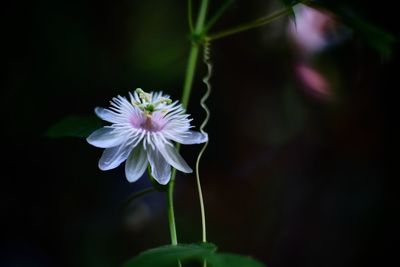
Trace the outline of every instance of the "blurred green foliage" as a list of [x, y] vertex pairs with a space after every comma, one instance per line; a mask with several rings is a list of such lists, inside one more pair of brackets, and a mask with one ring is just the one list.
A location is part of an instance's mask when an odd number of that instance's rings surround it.
[[261, 267], [266, 266], [253, 259], [235, 254], [223, 253], [216, 253], [217, 248], [214, 244], [208, 243], [201, 243], [199, 244], [187, 244], [169, 245], [151, 249], [143, 252], [134, 258], [125, 263], [123, 267], [178, 267], [178, 260], [183, 264], [198, 262], [199, 266], [205, 259], [207, 262], [207, 266], [214, 267]]
[[99, 119], [95, 115], [79, 116], [71, 116], [66, 117], [50, 127], [45, 135], [52, 138], [67, 137], [86, 137], [95, 130], [99, 128], [103, 125]]

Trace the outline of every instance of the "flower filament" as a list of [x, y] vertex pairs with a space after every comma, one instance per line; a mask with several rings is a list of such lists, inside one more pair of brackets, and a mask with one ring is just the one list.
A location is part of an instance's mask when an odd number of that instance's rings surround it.
[[[140, 109], [145, 112], [146, 116], [152, 117], [151, 116], [151, 114], [155, 111], [160, 111], [158, 110], [164, 111], [164, 110], [156, 108], [161, 105], [166, 104], [168, 105], [172, 103], [171, 99], [167, 97], [160, 97], [156, 100], [158, 101], [153, 102], [153, 96], [150, 94], [144, 91], [140, 88], [138, 88], [135, 90], [138, 95], [140, 99], [140, 103], [139, 101], [132, 101], [132, 104]], [[165, 110], [165, 112], [167, 112], [167, 110]]]

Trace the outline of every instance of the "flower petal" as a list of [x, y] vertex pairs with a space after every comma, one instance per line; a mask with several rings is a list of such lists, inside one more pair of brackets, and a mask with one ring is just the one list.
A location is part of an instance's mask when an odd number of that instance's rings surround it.
[[164, 158], [168, 163], [178, 170], [179, 170], [185, 173], [190, 173], [193, 171], [192, 170], [185, 161], [176, 150], [174, 147], [167, 144], [163, 144], [159, 143], [158, 142], [157, 147]]
[[107, 127], [103, 127], [95, 131], [86, 138], [87, 142], [92, 145], [98, 147], [103, 148], [107, 148], [114, 147], [119, 145], [124, 141], [122, 137], [114, 132], [112, 128]]
[[132, 146], [127, 146], [126, 143], [122, 144], [123, 145], [105, 149], [99, 161], [99, 168], [104, 171], [107, 170], [113, 169], [119, 166], [122, 162], [126, 160], [129, 155], [130, 151], [132, 150]]
[[208, 135], [205, 133], [203, 133], [195, 131], [188, 131], [183, 135], [176, 135], [171, 137], [172, 140], [179, 143], [184, 144], [199, 144], [208, 141]]
[[140, 144], [135, 148], [133, 149], [128, 158], [125, 164], [125, 172], [127, 179], [131, 183], [136, 181], [142, 176], [145, 171], [147, 167], [148, 163], [146, 152], [141, 144]]
[[96, 115], [101, 119], [105, 121], [107, 121], [111, 123], [115, 123], [119, 122], [118, 118], [118, 114], [108, 109], [103, 108], [99, 107], [96, 107], [95, 110]]
[[159, 183], [163, 185], [165, 185], [170, 181], [171, 173], [171, 167], [158, 150], [149, 148], [147, 152], [148, 159], [150, 163], [152, 172], [151, 173], [155, 180]]

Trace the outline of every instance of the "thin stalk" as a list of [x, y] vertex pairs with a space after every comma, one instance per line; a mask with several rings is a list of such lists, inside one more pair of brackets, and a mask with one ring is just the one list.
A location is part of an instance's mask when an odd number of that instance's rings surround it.
[[188, 22], [190, 33], [193, 33], [194, 29], [193, 24], [193, 13], [192, 4], [192, 0], [188, 0]]
[[203, 31], [205, 19], [206, 17], [208, 6], [208, 0], [202, 0], [201, 3], [200, 9], [196, 24], [195, 33], [199, 34]]
[[208, 31], [218, 20], [233, 3], [236, 0], [226, 0], [222, 6], [218, 9], [214, 16], [212, 16], [210, 20], [207, 23], [205, 27], [205, 32], [209, 32]]
[[[207, 72], [203, 79], [203, 83], [206, 85], [206, 91], [200, 101], [200, 105], [205, 110], [206, 116], [200, 127], [200, 133], [207, 134], [204, 129], [208, 122], [210, 117], [210, 112], [206, 104], [206, 100], [207, 100], [211, 92], [211, 85], [210, 80], [212, 73], [212, 64], [210, 58], [210, 44], [205, 42], [203, 53], [203, 61], [207, 67]], [[201, 184], [200, 179], [199, 169], [200, 160], [208, 145], [208, 140], [203, 146], [201, 150], [198, 155], [196, 162], [196, 181], [197, 185], [200, 204], [202, 225], [202, 242], [207, 242], [206, 223], [206, 219], [205, 212], [204, 203]]]
[[177, 235], [176, 230], [176, 226], [174, 213], [173, 198], [173, 190], [175, 181], [176, 180], [171, 178], [174, 177], [175, 177], [176, 171], [177, 170], [173, 168], [170, 181], [167, 193], [167, 199], [168, 215], [170, 231], [171, 240], [171, 244], [173, 245], [177, 245], [178, 243]]
[[202, 193], [202, 189], [200, 181], [199, 166], [201, 157], [203, 154], [208, 144], [208, 140], [204, 145], [200, 152], [198, 157], [196, 161], [196, 180], [198, 191], [200, 206], [201, 212], [202, 232], [202, 242], [207, 242], [206, 222], [205, 211], [204, 202]]
[[[184, 109], [187, 109], [191, 92], [194, 76], [196, 68], [200, 44], [196, 43], [192, 43], [191, 49], [188, 60], [181, 102]], [[167, 197], [168, 207], [168, 214], [170, 226], [171, 242], [174, 246], [178, 243], [176, 231], [173, 203], [173, 197], [174, 187], [175, 181], [176, 171], [177, 170], [173, 169], [168, 187]], [[194, 34], [200, 36], [203, 32], [204, 26], [208, 5], [208, 0], [202, 0], [199, 13], [193, 35]], [[179, 152], [180, 146], [181, 145], [177, 144], [176, 148]]]
[[184, 109], [187, 109], [191, 92], [192, 84], [193, 84], [194, 76], [196, 68], [199, 51], [199, 46], [196, 44], [192, 44], [188, 60], [185, 79], [183, 92], [182, 95], [181, 102]]
[[[195, 73], [199, 51], [200, 43], [193, 42], [191, 46], [191, 50], [190, 51], [187, 65], [185, 78], [182, 96], [181, 101], [183, 108], [186, 109], [188, 105], [190, 96]], [[201, 3], [200, 9], [193, 35], [197, 36], [201, 36], [204, 30], [204, 26], [208, 4], [208, 0], [203, 0]]]
[[232, 35], [252, 29], [265, 25], [272, 22], [281, 17], [292, 13], [292, 7], [294, 6], [289, 6], [289, 7], [279, 10], [269, 15], [261, 17], [253, 21], [225, 30], [210, 35], [206, 37], [207, 42], [208, 41], [212, 41], [226, 37]]

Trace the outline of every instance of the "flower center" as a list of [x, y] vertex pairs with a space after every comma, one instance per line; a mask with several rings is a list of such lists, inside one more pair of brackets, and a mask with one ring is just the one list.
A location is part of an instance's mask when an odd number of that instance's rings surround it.
[[158, 97], [157, 99], [153, 100], [153, 95], [145, 92], [142, 89], [138, 88], [135, 90], [139, 97], [140, 98], [140, 102], [134, 101], [131, 103], [135, 106], [139, 108], [143, 111], [148, 115], [151, 115], [154, 111], [158, 111], [157, 107], [163, 104], [171, 104], [172, 100], [168, 98], [164, 97]]
[[141, 126], [141, 128], [146, 130], [152, 132], [156, 131], [156, 126], [152, 121], [151, 116], [146, 116], [146, 119], [142, 122], [140, 126]]
[[132, 125], [136, 128], [140, 128], [146, 131], [151, 132], [157, 132], [163, 129], [165, 123], [162, 118], [163, 117], [156, 113], [152, 115], [148, 114], [144, 114], [144, 116], [138, 121], [131, 120]]

